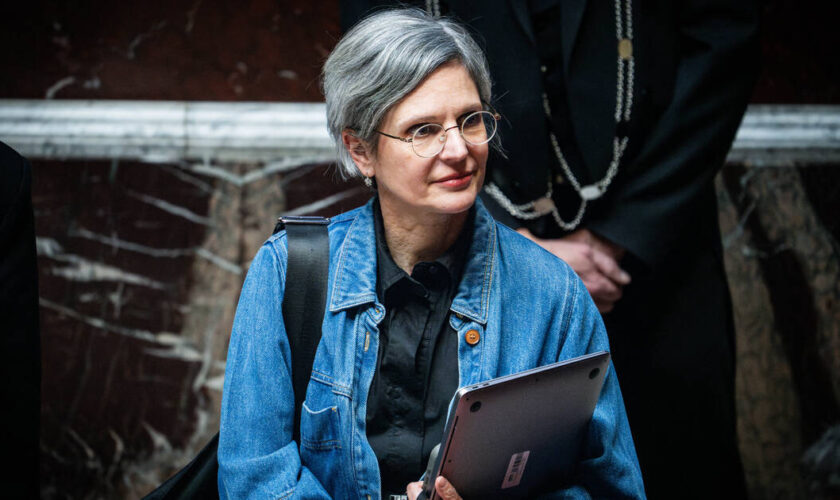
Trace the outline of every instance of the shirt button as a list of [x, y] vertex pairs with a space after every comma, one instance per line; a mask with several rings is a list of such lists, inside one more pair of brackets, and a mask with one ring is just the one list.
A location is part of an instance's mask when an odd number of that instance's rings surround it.
[[466, 342], [470, 345], [476, 345], [480, 340], [480, 335], [478, 331], [474, 329], [471, 329], [466, 332], [465, 337]]

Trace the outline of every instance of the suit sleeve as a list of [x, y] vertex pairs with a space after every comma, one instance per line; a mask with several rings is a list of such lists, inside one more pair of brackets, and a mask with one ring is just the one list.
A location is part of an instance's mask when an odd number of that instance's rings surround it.
[[758, 28], [759, 6], [756, 0], [696, 0], [685, 3], [678, 14], [681, 53], [677, 68], [673, 98], [647, 137], [638, 155], [611, 187], [610, 202], [586, 227], [624, 247], [651, 267], [669, 253], [675, 243], [698, 229], [694, 225], [701, 207], [709, 205], [714, 177], [724, 161], [744, 112], [758, 69]]
[[311, 472], [301, 464], [297, 443], [292, 440], [294, 398], [291, 376], [290, 350], [282, 315], [286, 260], [285, 237], [271, 240], [261, 248], [251, 265], [240, 296], [229, 347], [222, 403], [218, 454], [219, 468], [218, 484], [221, 498], [284, 498], [329, 499], [329, 495]]

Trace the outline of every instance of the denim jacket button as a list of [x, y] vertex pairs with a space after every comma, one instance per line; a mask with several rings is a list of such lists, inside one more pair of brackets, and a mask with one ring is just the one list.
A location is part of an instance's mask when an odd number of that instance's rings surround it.
[[468, 344], [473, 346], [477, 344], [480, 340], [480, 335], [478, 331], [474, 329], [469, 329], [465, 335], [465, 339]]

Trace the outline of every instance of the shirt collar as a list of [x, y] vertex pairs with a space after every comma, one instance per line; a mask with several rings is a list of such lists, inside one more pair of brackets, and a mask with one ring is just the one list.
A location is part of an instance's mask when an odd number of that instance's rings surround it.
[[[368, 303], [376, 303], [377, 258], [374, 199], [356, 211], [353, 217], [348, 219], [350, 226], [339, 249], [333, 288], [330, 298], [329, 310], [333, 312]], [[480, 199], [476, 199], [474, 221], [472, 226], [461, 279], [450, 310], [481, 324], [487, 323], [489, 299], [496, 253], [496, 224]]]

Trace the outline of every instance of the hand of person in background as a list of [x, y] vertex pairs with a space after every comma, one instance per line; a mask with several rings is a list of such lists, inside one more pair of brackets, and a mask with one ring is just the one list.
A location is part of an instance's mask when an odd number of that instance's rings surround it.
[[631, 279], [630, 275], [618, 265], [625, 253], [623, 248], [585, 229], [580, 229], [562, 238], [556, 239], [543, 239], [535, 236], [527, 229], [521, 228], [516, 230], [569, 264], [582, 280], [593, 299], [600, 312], [605, 313], [611, 311], [616, 303], [622, 296], [622, 287], [630, 283]]
[[[462, 500], [452, 484], [442, 476], [438, 476], [435, 481], [435, 489], [438, 496], [444, 500]], [[421, 492], [423, 484], [422, 482], [412, 482], [407, 486], [406, 493], [409, 499], [410, 500], [415, 500]]]

